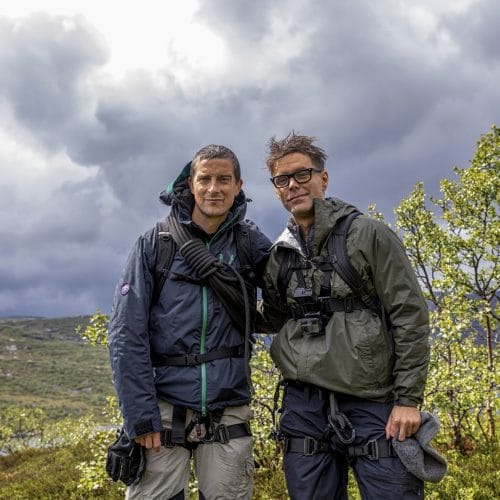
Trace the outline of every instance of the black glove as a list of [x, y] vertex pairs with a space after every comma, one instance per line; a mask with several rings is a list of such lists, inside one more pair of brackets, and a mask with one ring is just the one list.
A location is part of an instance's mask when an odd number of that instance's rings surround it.
[[108, 447], [106, 466], [106, 470], [109, 476], [115, 481], [121, 480], [128, 486], [134, 485], [138, 483], [142, 477], [146, 465], [145, 448], [133, 440], [131, 441], [123, 428], [118, 430], [116, 441]]

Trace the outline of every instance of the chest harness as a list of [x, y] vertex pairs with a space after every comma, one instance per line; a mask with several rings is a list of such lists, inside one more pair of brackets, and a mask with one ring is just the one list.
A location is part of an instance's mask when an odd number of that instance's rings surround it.
[[[210, 286], [225, 308], [235, 325], [243, 334], [244, 342], [236, 346], [224, 347], [204, 353], [169, 356], [151, 352], [152, 367], [172, 366], [183, 367], [200, 365], [214, 360], [232, 357], [243, 357], [248, 361], [250, 357], [250, 332], [256, 300], [255, 294], [254, 275], [251, 264], [251, 246], [249, 230], [239, 223], [234, 226], [236, 246], [241, 267], [238, 269], [228, 264], [220, 262], [206, 247], [201, 239], [193, 236], [175, 217], [171, 216], [157, 225], [157, 249], [154, 286], [152, 300], [153, 305], [157, 303], [166, 279], [183, 280], [196, 284]], [[164, 429], [161, 434], [162, 444], [167, 447], [179, 445], [192, 450], [200, 444], [215, 442], [227, 443], [232, 439], [252, 435], [248, 422], [226, 426], [220, 422], [224, 410], [209, 412], [203, 415], [195, 412], [186, 428], [186, 408], [173, 406], [172, 429]], [[187, 262], [198, 274], [198, 278], [178, 274], [170, 271], [176, 247]], [[247, 363], [245, 367], [249, 386], [252, 387]]]
[[[318, 335], [324, 333], [324, 328], [335, 312], [343, 312], [348, 313], [360, 309], [370, 309], [381, 317], [383, 316], [380, 302], [377, 296], [370, 292], [361, 276], [350, 260], [347, 250], [347, 235], [353, 220], [362, 213], [354, 212], [338, 220], [331, 232], [327, 242], [327, 255], [317, 256], [309, 259], [301, 256], [297, 251], [285, 250], [278, 273], [278, 290], [280, 298], [292, 318], [299, 322], [303, 335]], [[331, 297], [331, 279], [334, 272], [342, 278], [352, 291], [352, 295], [345, 298], [339, 298]], [[322, 272], [319, 295], [305, 283], [304, 271], [313, 269]], [[294, 273], [296, 277], [298, 285], [293, 294], [294, 303], [288, 304], [286, 298], [288, 285]]]
[[[327, 244], [327, 254], [309, 259], [302, 257], [295, 251], [286, 251], [278, 273], [278, 291], [282, 302], [286, 303], [286, 291], [291, 278], [295, 272], [298, 285], [293, 294], [294, 303], [286, 304], [289, 315], [299, 323], [303, 336], [316, 336], [324, 334], [326, 325], [334, 313], [339, 312], [350, 313], [355, 310], [370, 309], [380, 317], [387, 330], [388, 320], [378, 297], [370, 292], [361, 276], [350, 260], [347, 250], [347, 235], [352, 221], [362, 213], [356, 211], [340, 219], [331, 232]], [[331, 437], [350, 459], [363, 456], [375, 461], [379, 458], [396, 456], [389, 441], [385, 437], [356, 446], [352, 445], [356, 436], [355, 429], [345, 414], [340, 411], [334, 392], [316, 387], [323, 399], [328, 398], [329, 406], [328, 424], [321, 440], [309, 436], [299, 437], [287, 436], [279, 430], [279, 415], [283, 413], [283, 400], [289, 383], [301, 387], [309, 386], [299, 382], [283, 380], [278, 383], [274, 396], [273, 415], [273, 430], [270, 436], [287, 452], [302, 453], [306, 456], [322, 453], [338, 453], [338, 449], [332, 449], [330, 442]], [[345, 298], [331, 297], [331, 278], [335, 271], [351, 289], [352, 295]], [[308, 287], [304, 275], [304, 270], [316, 269], [322, 271], [319, 295], [315, 293], [312, 287]], [[283, 396], [281, 406], [279, 402], [282, 388]]]

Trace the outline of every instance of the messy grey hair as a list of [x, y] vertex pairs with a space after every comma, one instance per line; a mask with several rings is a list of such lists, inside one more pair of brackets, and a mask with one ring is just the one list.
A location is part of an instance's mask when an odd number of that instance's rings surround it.
[[268, 156], [266, 162], [267, 167], [272, 174], [277, 162], [286, 155], [293, 153], [300, 153], [309, 156], [314, 166], [320, 170], [324, 170], [327, 156], [323, 149], [313, 144], [316, 138], [304, 135], [298, 135], [293, 131], [284, 138], [279, 140], [274, 136], [268, 141]]
[[204, 160], [209, 160], [217, 158], [224, 158], [228, 159], [232, 162], [234, 169], [235, 180], [239, 181], [241, 177], [241, 171], [239, 162], [233, 151], [224, 146], [211, 144], [203, 147], [196, 153], [191, 163], [190, 175], [194, 177], [195, 170], [199, 163]]

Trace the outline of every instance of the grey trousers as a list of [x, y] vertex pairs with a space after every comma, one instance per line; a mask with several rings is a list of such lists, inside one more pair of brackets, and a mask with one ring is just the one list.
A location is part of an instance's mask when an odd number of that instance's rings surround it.
[[[253, 439], [250, 435], [230, 440], [224, 444], [218, 442], [199, 444], [193, 452], [194, 466], [201, 498], [208, 500], [226, 500], [230, 499], [241, 500], [248, 500], [252, 499], [254, 465], [252, 452]], [[180, 445], [169, 448], [162, 446], [159, 452], [152, 450], [146, 450], [147, 463], [144, 475], [138, 484], [127, 489], [126, 499], [131, 500], [145, 499], [180, 500], [189, 498], [188, 489], [190, 474], [190, 451]], [[247, 422], [253, 417], [251, 409], [247, 406], [225, 408], [220, 424], [229, 425]], [[164, 428], [172, 428], [173, 405], [163, 401], [158, 401]], [[191, 421], [192, 413], [189, 409], [186, 416], [186, 425]]]

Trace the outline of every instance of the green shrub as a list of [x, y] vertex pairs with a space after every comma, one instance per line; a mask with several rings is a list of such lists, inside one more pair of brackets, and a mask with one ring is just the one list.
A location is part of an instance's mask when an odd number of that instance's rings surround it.
[[119, 491], [113, 484], [106, 488], [89, 491], [83, 491], [78, 488], [80, 474], [76, 464], [88, 459], [91, 455], [92, 442], [84, 442], [70, 447], [43, 449], [27, 449], [21, 452], [16, 452], [8, 456], [0, 458], [0, 498], [5, 499], [28, 500], [83, 499], [123, 499], [123, 490]]

